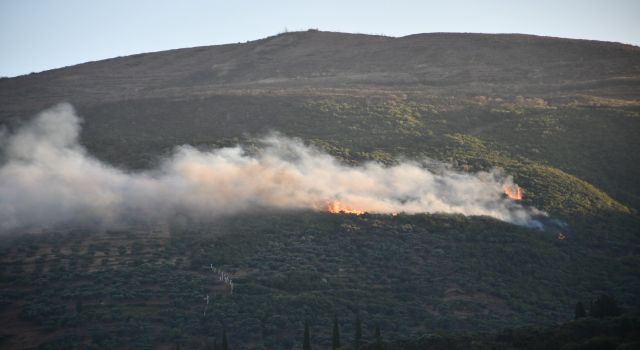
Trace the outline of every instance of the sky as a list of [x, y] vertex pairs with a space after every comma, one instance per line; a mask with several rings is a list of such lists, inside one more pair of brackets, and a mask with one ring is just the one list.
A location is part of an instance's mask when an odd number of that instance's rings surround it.
[[620, 42], [640, 46], [640, 1], [634, 0], [451, 0], [447, 1], [409, 0], [382, 1], [376, 0], [323, 0], [309, 1], [301, 0], [237, 1], [199, 0], [166, 1], [162, 0], [0, 0], [0, 76], [16, 76], [85, 62], [138, 53], [197, 46], [242, 42], [259, 39], [282, 32], [315, 28], [319, 30], [399, 36], [419, 33], [442, 32], [518, 33]]

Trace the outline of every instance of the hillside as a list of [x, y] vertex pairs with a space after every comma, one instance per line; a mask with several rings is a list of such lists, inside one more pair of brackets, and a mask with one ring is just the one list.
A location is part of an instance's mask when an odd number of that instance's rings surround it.
[[[11, 126], [60, 101], [72, 102], [87, 121], [82, 138], [92, 152], [111, 162], [136, 167], [147, 167], [155, 156], [182, 144], [230, 144], [245, 136], [256, 137], [268, 130], [350, 148], [353, 153], [379, 151], [389, 153], [422, 154], [438, 158], [442, 139], [448, 134], [468, 134], [529, 159], [551, 165], [597, 186], [622, 203], [638, 209], [640, 198], [636, 180], [640, 175], [640, 160], [635, 152], [626, 152], [638, 146], [638, 97], [640, 93], [640, 48], [611, 43], [518, 35], [452, 34], [424, 34], [398, 38], [313, 31], [288, 33], [247, 43], [185, 49], [115, 58], [0, 81], [0, 123]], [[417, 149], [409, 149], [398, 143], [399, 134], [404, 141], [409, 135]], [[376, 133], [381, 135], [373, 145], [368, 128], [371, 123], [377, 124]]]
[[[143, 227], [101, 232], [80, 229], [43, 235], [23, 235], [3, 242], [2, 319], [7, 344], [14, 348], [31, 347], [46, 341], [56, 350], [88, 342], [99, 348], [131, 347], [140, 348], [166, 348], [177, 343], [187, 348], [198, 348], [215, 339], [219, 340], [225, 327], [232, 347], [300, 348], [302, 324], [309, 321], [316, 346], [327, 348], [331, 339], [331, 321], [334, 314], [339, 317], [345, 339], [353, 334], [355, 314], [359, 314], [368, 333], [377, 324], [388, 341], [429, 332], [490, 331], [516, 325], [547, 325], [572, 319], [575, 300], [588, 300], [598, 293], [614, 293], [625, 310], [636, 309], [639, 284], [636, 252], [627, 247], [591, 248], [578, 237], [558, 241], [555, 233], [520, 228], [491, 219], [444, 215], [337, 215], [325, 213], [296, 212], [243, 215], [203, 226]], [[211, 266], [233, 275], [233, 294]], [[210, 295], [209, 307], [203, 298]]]
[[[21, 234], [0, 236], [0, 293], [1, 347], [12, 348], [128, 347], [166, 349], [179, 344], [186, 348], [203, 348], [226, 329], [233, 348], [299, 348], [302, 325], [309, 322], [317, 344], [329, 347], [332, 316], [339, 315], [346, 334], [352, 334], [354, 314], [358, 313], [366, 325], [379, 324], [387, 341], [432, 332], [484, 332], [514, 326], [542, 326], [570, 320], [576, 300], [587, 300], [600, 293], [613, 294], [624, 310], [638, 310], [640, 283], [640, 217], [640, 48], [623, 44], [520, 35], [434, 33], [395, 37], [311, 31], [286, 33], [245, 43], [182, 49], [115, 58], [18, 77], [0, 79], [0, 125], [12, 132], [43, 109], [63, 101], [72, 103], [83, 118], [80, 140], [91, 155], [128, 173], [155, 168], [178, 146], [188, 144], [205, 151], [240, 144], [250, 150], [259, 146], [261, 137], [273, 131], [299, 139], [351, 166], [373, 161], [392, 166], [403, 159], [442, 161], [457, 171], [473, 173], [497, 168], [525, 189], [522, 205], [549, 213], [547, 230], [516, 226], [487, 217], [436, 214], [360, 215], [320, 213], [307, 210], [246, 212], [207, 222], [192, 222], [188, 215], [163, 223], [118, 227], [74, 227], [51, 230], [24, 230]], [[233, 294], [211, 269], [212, 265], [234, 277]], [[204, 314], [206, 294], [212, 303]]]
[[70, 99], [74, 103], [139, 98], [201, 96], [235, 89], [374, 88], [408, 90], [441, 94], [499, 93], [514, 94], [538, 93], [544, 96], [588, 91], [637, 98], [640, 48], [612, 43], [519, 35], [498, 35], [437, 33], [413, 35], [399, 38], [315, 31], [288, 33], [245, 43], [183, 49], [124, 57], [89, 63], [6, 80], [2, 83], [2, 96], [24, 99], [36, 95], [50, 99]]

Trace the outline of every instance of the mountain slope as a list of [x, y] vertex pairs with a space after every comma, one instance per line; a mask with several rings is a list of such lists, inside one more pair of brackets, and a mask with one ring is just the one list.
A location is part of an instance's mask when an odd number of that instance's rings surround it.
[[[172, 226], [126, 227], [116, 231], [90, 227], [0, 238], [0, 318], [7, 327], [0, 334], [0, 346], [11, 348], [46, 346], [50, 348], [95, 347], [202, 347], [226, 326], [233, 348], [297, 348], [297, 332], [309, 321], [318, 344], [329, 345], [332, 314], [339, 314], [346, 335], [353, 333], [352, 317], [359, 312], [367, 325], [380, 324], [386, 339], [395, 340], [413, 334], [442, 331], [484, 331], [511, 325], [536, 325], [562, 322], [571, 317], [574, 303], [602, 292], [614, 295], [624, 309], [637, 310], [640, 281], [640, 218], [640, 63], [640, 48], [622, 44], [520, 35], [455, 34], [447, 33], [418, 34], [400, 38], [312, 31], [283, 34], [245, 43], [183, 49], [115, 58], [0, 81], [0, 125], [13, 129], [42, 109], [64, 100], [72, 103], [84, 119], [81, 141], [91, 155], [129, 171], [152, 168], [177, 146], [188, 144], [204, 149], [243, 144], [250, 150], [260, 136], [273, 131], [301, 139], [352, 165], [370, 161], [392, 164], [400, 159], [435, 159], [467, 172], [500, 168], [525, 189], [523, 203], [549, 212], [549, 229], [542, 231], [519, 227], [488, 218], [451, 215], [355, 215], [306, 212], [250, 212], [199, 225], [180, 217]], [[234, 275], [234, 295], [211, 271], [211, 264]], [[214, 305], [204, 313], [206, 294]]]
[[246, 43], [182, 49], [130, 56], [89, 63], [1, 81], [0, 93], [3, 99], [22, 99], [36, 96], [48, 99], [70, 99], [75, 103], [150, 97], [181, 97], [233, 89], [295, 88], [306, 87], [326, 88], [363, 87], [371, 86], [388, 88], [425, 90], [430, 92], [485, 93], [487, 88], [507, 94], [533, 92], [541, 94], [589, 91], [593, 89], [637, 98], [640, 69], [640, 48], [622, 44], [520, 35], [499, 35], [439, 33], [414, 35], [398, 38], [313, 31], [288, 33]]
[[[433, 138], [426, 140], [418, 135], [467, 134], [497, 143], [514, 154], [552, 165], [599, 187], [625, 204], [639, 208], [640, 194], [635, 179], [640, 177], [640, 160], [637, 152], [626, 151], [638, 147], [640, 125], [638, 107], [640, 80], [640, 47], [612, 43], [519, 35], [460, 34], [444, 33], [422, 34], [398, 38], [313, 31], [288, 33], [246, 43], [182, 49], [104, 60], [0, 81], [0, 123], [10, 126], [18, 124], [40, 110], [62, 101], [72, 102], [87, 121], [83, 137], [90, 150], [109, 161], [128, 166], [145, 167], [158, 155], [180, 144], [219, 144], [224, 137], [227, 143], [247, 135], [257, 136], [268, 130], [277, 130], [288, 135], [331, 142], [340, 140], [346, 128], [354, 129], [352, 140], [367, 138], [368, 129], [357, 130], [363, 123], [384, 122], [391, 128], [403, 123], [401, 113], [421, 122], [402, 125], [401, 134], [414, 133], [418, 147], [433, 146]], [[370, 147], [352, 144], [355, 152], [411, 153], [398, 148], [398, 136], [389, 135], [386, 142]], [[399, 116], [396, 120], [379, 120], [387, 112]], [[307, 116], [319, 114], [323, 120], [316, 122]]]

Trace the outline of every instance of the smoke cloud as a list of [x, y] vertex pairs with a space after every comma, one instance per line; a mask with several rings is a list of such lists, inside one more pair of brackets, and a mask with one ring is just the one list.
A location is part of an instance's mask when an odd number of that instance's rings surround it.
[[3, 159], [0, 171], [0, 231], [31, 227], [50, 227], [69, 224], [86, 224], [110, 226], [131, 222], [163, 222], [177, 215], [184, 215], [196, 220], [206, 220], [220, 216], [264, 208], [325, 210], [330, 203], [338, 202], [344, 207], [375, 213], [453, 213], [488, 216], [519, 225], [536, 225], [532, 217], [541, 213], [522, 206], [502, 195], [503, 184], [511, 185], [511, 179], [496, 172], [463, 173], [444, 168], [431, 169], [423, 162], [405, 161], [391, 167], [372, 162], [353, 167], [342, 164], [333, 157], [295, 139], [274, 135], [263, 138], [259, 149], [249, 152], [241, 146], [204, 151], [188, 146], [180, 146], [155, 169], [133, 172], [118, 169], [91, 156], [78, 141], [82, 123], [70, 104], [61, 104], [39, 114], [35, 119], [15, 131], [0, 138]]

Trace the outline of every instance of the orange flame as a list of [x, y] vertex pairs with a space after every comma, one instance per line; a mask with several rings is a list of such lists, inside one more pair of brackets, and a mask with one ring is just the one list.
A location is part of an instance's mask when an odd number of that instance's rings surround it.
[[514, 200], [522, 200], [524, 192], [522, 188], [517, 185], [505, 185], [507, 184], [503, 185], [502, 189], [506, 196]]
[[365, 211], [356, 209], [351, 207], [345, 206], [338, 201], [331, 201], [333, 202], [329, 202], [326, 206], [326, 210], [331, 213], [341, 213], [352, 214], [361, 215], [365, 213]]
[[560, 240], [564, 240], [566, 239], [566, 235], [565, 235], [561, 232], [559, 232], [557, 237], [559, 241]]

